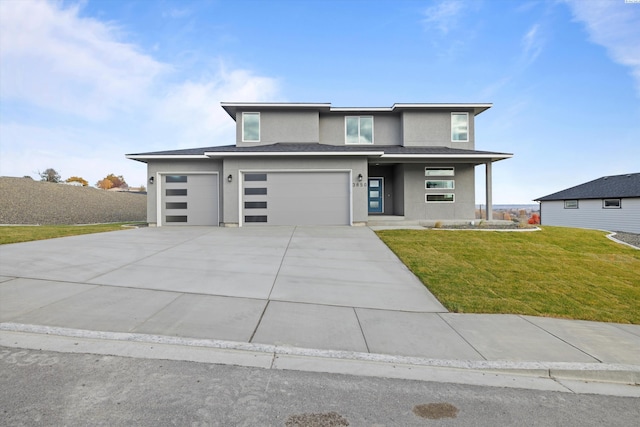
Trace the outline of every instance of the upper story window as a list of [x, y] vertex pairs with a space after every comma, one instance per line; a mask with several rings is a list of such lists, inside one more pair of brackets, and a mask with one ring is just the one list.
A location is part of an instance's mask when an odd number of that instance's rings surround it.
[[451, 137], [452, 141], [457, 142], [469, 142], [469, 120], [468, 113], [464, 113], [451, 113]]
[[260, 113], [256, 112], [242, 112], [242, 142], [260, 142]]
[[345, 144], [373, 144], [373, 116], [347, 116], [345, 119]]

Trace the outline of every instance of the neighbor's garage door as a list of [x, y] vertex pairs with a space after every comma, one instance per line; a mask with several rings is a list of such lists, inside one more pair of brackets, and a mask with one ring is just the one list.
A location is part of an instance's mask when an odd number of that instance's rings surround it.
[[257, 224], [278, 225], [350, 225], [351, 220], [350, 205], [350, 176], [348, 172], [248, 172], [243, 174], [243, 184], [242, 223], [249, 225]]
[[161, 197], [161, 225], [219, 225], [218, 214], [218, 176], [214, 174], [169, 174], [161, 176], [162, 180]]

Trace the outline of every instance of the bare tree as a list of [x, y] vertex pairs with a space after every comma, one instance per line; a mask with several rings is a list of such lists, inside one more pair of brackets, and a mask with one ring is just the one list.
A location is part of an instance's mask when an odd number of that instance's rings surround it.
[[57, 183], [61, 182], [61, 178], [60, 174], [54, 169], [52, 168], [48, 168], [43, 172], [38, 172], [41, 178], [41, 181], [48, 182], [52, 182]]

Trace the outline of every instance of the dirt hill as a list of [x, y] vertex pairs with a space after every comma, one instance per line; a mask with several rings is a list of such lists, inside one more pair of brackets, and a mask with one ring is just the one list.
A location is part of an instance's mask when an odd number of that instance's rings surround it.
[[146, 194], [136, 193], [107, 191], [89, 187], [83, 187], [36, 181], [29, 178], [0, 177], [0, 224], [82, 224], [139, 221], [146, 221]]

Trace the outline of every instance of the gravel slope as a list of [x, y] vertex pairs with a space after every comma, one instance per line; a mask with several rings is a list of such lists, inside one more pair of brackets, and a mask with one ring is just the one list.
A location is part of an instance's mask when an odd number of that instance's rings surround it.
[[146, 194], [121, 192], [112, 192], [89, 187], [80, 187], [68, 185], [36, 181], [26, 178], [0, 177], [0, 224], [82, 224], [139, 221], [146, 221]]

